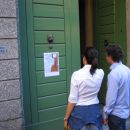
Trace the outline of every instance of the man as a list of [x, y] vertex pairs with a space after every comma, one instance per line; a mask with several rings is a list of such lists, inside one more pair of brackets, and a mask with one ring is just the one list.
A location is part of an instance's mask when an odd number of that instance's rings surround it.
[[110, 70], [111, 70], [108, 76], [107, 88], [106, 105], [104, 108], [105, 117], [104, 122], [104, 124], [108, 124], [109, 128], [109, 130], [126, 130], [126, 119], [129, 117], [130, 113], [130, 69], [122, 63], [123, 57], [123, 53], [121, 47], [116, 44], [111, 44], [113, 45], [108, 45], [106, 48], [106, 59], [109, 65], [110, 63]]

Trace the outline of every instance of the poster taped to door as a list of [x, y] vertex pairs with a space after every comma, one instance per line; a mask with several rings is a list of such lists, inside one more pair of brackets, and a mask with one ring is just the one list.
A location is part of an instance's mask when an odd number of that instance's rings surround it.
[[59, 68], [59, 52], [48, 52], [50, 53], [45, 53], [43, 54], [44, 60], [44, 73], [45, 77], [58, 76], [60, 75]]

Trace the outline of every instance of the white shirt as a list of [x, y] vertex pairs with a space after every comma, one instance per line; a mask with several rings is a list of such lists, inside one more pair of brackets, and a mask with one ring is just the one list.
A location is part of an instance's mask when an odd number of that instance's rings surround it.
[[69, 98], [69, 102], [74, 103], [77, 105], [83, 106], [85, 105], [89, 105], [98, 104], [99, 102], [97, 95], [100, 89], [101, 85], [104, 75], [104, 71], [101, 69], [97, 69], [94, 75], [91, 75], [90, 71], [91, 65], [85, 65], [83, 68], [77, 71], [72, 74], [71, 83], [71, 88]]

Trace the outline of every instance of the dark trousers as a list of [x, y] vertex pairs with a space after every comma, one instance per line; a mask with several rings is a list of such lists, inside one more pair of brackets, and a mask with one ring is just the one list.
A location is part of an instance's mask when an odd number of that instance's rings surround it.
[[108, 122], [109, 130], [126, 130], [126, 119], [123, 119], [113, 115], [109, 115], [108, 120]]

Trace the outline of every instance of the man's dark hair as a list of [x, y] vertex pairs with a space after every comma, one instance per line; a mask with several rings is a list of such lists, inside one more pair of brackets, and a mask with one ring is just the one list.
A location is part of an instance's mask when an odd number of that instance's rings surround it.
[[107, 56], [111, 56], [113, 61], [116, 62], [121, 62], [119, 61], [123, 60], [124, 55], [122, 50], [120, 46], [117, 44], [111, 44], [107, 46], [106, 49]]

